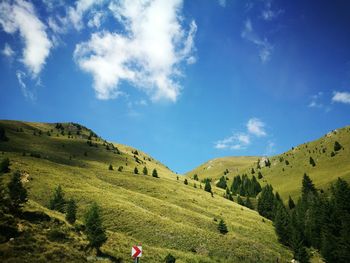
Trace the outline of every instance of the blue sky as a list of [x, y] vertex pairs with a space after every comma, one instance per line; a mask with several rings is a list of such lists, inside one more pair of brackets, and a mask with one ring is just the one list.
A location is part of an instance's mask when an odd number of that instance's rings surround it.
[[0, 119], [10, 119], [46, 122], [78, 122], [92, 129], [106, 139], [136, 147], [152, 155], [177, 172], [183, 173], [212, 158], [233, 155], [271, 155], [283, 152], [294, 146], [317, 138], [331, 130], [350, 124], [350, 1], [261, 1], [197, 0], [99, 1], [81, 0], [77, 1], [51, 0], [34, 1], [18, 0], [0, 2]]

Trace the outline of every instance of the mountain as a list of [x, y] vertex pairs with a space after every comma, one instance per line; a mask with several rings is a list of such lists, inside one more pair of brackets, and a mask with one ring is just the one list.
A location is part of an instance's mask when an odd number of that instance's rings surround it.
[[[334, 130], [326, 134], [322, 137], [316, 140], [299, 145], [284, 153], [269, 157], [253, 157], [246, 160], [244, 156], [241, 164], [238, 160], [242, 157], [230, 157], [215, 159], [200, 166], [186, 175], [191, 176], [196, 172], [200, 176], [216, 179], [224, 174], [225, 169], [229, 169], [228, 178], [228, 184], [230, 185], [233, 177], [239, 174], [247, 174], [250, 176], [254, 175], [258, 178], [259, 171], [263, 177], [259, 181], [262, 185], [267, 184], [271, 184], [276, 192], [277, 190], [285, 201], [290, 194], [293, 198], [297, 198], [300, 194], [301, 181], [304, 173], [308, 174], [317, 188], [327, 191], [332, 183], [339, 177], [344, 179], [350, 182], [350, 125], [346, 127]], [[211, 173], [209, 169], [210, 165], [217, 168]], [[204, 171], [203, 167], [208, 167]], [[224, 162], [219, 160], [225, 160]]]
[[[12, 172], [20, 170], [23, 183], [28, 192], [29, 201], [23, 209], [31, 211], [30, 218], [18, 218], [17, 230], [20, 234], [12, 239], [0, 239], [0, 257], [2, 262], [23, 262], [35, 258], [43, 262], [73, 261], [82, 262], [92, 255], [86, 247], [86, 239], [80, 228], [88, 206], [95, 202], [101, 207], [102, 218], [108, 234], [108, 240], [101, 248], [102, 252], [109, 255], [117, 262], [131, 260], [130, 255], [131, 246], [142, 243], [143, 251], [142, 262], [163, 262], [167, 254], [171, 253], [180, 262], [277, 262], [288, 262], [292, 257], [291, 252], [279, 243], [271, 221], [263, 218], [255, 211], [239, 205], [222, 197], [215, 187], [213, 197], [202, 189], [202, 185], [197, 181], [175, 174], [164, 165], [139, 149], [105, 141], [91, 130], [77, 123], [35, 123], [15, 121], [0, 121], [0, 128], [5, 133], [0, 142], [0, 159], [9, 158], [11, 171], [0, 176], [1, 184], [6, 185]], [[64, 219], [64, 215], [47, 209], [50, 198], [58, 185], [62, 186], [66, 199], [73, 198], [78, 202], [78, 224], [71, 227]], [[223, 218], [229, 231], [225, 236], [218, 231], [218, 224]], [[151, 176], [153, 168], [158, 171], [159, 179]], [[57, 233], [64, 233], [65, 238], [57, 238]], [[142, 173], [144, 167], [148, 168], [148, 176]], [[56, 227], [58, 231], [52, 239], [52, 232]], [[133, 173], [136, 166], [140, 174]], [[188, 185], [184, 185], [184, 179], [188, 179]], [[2, 228], [6, 222], [0, 221]], [[113, 170], [109, 169], [111, 163]]]

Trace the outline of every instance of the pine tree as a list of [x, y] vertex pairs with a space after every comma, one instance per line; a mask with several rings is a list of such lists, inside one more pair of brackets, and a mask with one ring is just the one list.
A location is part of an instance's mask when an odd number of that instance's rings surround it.
[[295, 208], [295, 204], [292, 198], [291, 197], [290, 195], [289, 198], [288, 203], [289, 209], [294, 209]]
[[113, 167], [111, 163], [109, 166], [109, 170], [113, 170]]
[[237, 203], [243, 206], [245, 205], [245, 203], [241, 197], [240, 196], [239, 194], [237, 197]]
[[275, 230], [280, 242], [285, 245], [289, 245], [290, 241], [290, 237], [291, 233], [290, 229], [291, 229], [290, 221], [290, 217], [287, 210], [286, 209], [283, 204], [284, 203], [278, 203], [277, 206], [274, 221]]
[[311, 155], [309, 161], [312, 166], [315, 167], [316, 165], [316, 164], [313, 158], [312, 159]]
[[337, 141], [335, 141], [334, 146], [334, 151], [336, 152], [342, 149], [342, 148], [341, 144]]
[[204, 190], [210, 193], [212, 192], [212, 190], [210, 182], [208, 178], [205, 180], [205, 185]]
[[186, 178], [184, 181], [185, 186], [186, 185], [188, 185], [188, 182]]
[[165, 263], [175, 263], [176, 262], [176, 258], [172, 255], [169, 253], [165, 258]]
[[197, 181], [199, 180], [198, 175], [196, 174], [194, 174], [193, 179]]
[[251, 174], [254, 174], [255, 172], [254, 168], [251, 168]]
[[55, 190], [54, 194], [49, 203], [49, 207], [51, 210], [55, 210], [60, 212], [63, 213], [64, 213], [65, 209], [65, 206], [66, 202], [64, 198], [64, 194], [62, 189], [60, 185], [55, 189]]
[[227, 185], [226, 181], [226, 177], [225, 176], [221, 176], [218, 183], [217, 182], [216, 186], [223, 189], [226, 189]]
[[221, 234], [225, 234], [228, 233], [228, 230], [226, 225], [223, 219], [221, 219], [218, 225], [218, 229]]
[[262, 191], [258, 200], [258, 205], [257, 207], [259, 214], [269, 219], [273, 219], [274, 215], [274, 211], [275, 197], [273, 193], [273, 189], [271, 185], [266, 185], [266, 186], [262, 188]]
[[0, 128], [0, 141], [8, 141], [9, 140], [7, 136], [6, 135], [5, 129], [1, 127]]
[[6, 173], [10, 171], [9, 167], [10, 163], [10, 162], [9, 158], [6, 158], [2, 160], [0, 164], [0, 173]]
[[123, 170], [123, 166], [119, 166], [118, 169], [119, 172], [122, 172]]
[[156, 169], [153, 169], [152, 174], [153, 177], [158, 178], [158, 174]]
[[143, 168], [143, 173], [144, 175], [148, 175], [148, 170], [146, 166]]
[[138, 174], [139, 173], [137, 167], [135, 167], [134, 170], [134, 174]]
[[254, 207], [250, 200], [249, 195], [246, 199], [245, 204], [244, 204], [247, 208], [252, 209], [254, 209]]
[[74, 224], [74, 223], [76, 220], [76, 215], [77, 207], [76, 203], [74, 199], [70, 199], [67, 204], [66, 219], [70, 224]]
[[12, 176], [11, 180], [8, 184], [9, 195], [10, 199], [11, 207], [12, 208], [14, 212], [18, 212], [21, 207], [27, 200], [27, 192], [25, 188], [23, 186], [21, 180], [21, 175], [19, 171], [15, 171]]
[[310, 194], [312, 194], [316, 195], [317, 193], [317, 191], [312, 181], [309, 176], [305, 173], [304, 174], [302, 182], [302, 199], [307, 199]]
[[102, 219], [100, 215], [100, 210], [96, 203], [93, 203], [85, 216], [85, 230], [89, 243], [90, 246], [94, 248], [99, 252], [99, 250], [103, 243], [107, 242], [107, 238], [105, 229], [102, 224]]

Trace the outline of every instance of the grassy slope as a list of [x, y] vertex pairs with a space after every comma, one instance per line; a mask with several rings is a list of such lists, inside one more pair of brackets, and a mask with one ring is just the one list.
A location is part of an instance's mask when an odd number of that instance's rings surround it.
[[200, 180], [207, 178], [212, 178], [214, 182], [220, 178], [220, 177], [224, 175], [224, 171], [227, 169], [229, 170], [229, 174], [226, 176], [231, 179], [232, 175], [237, 175], [238, 172], [247, 168], [251, 166], [255, 162], [256, 162], [259, 157], [247, 156], [238, 157], [226, 157], [218, 158], [210, 160], [185, 174], [190, 178], [193, 178], [194, 174], [197, 174]]
[[[296, 199], [300, 194], [301, 184], [303, 174], [307, 173], [311, 178], [317, 187], [326, 190], [329, 188], [330, 184], [340, 177], [350, 181], [350, 126], [330, 132], [317, 140], [300, 145], [282, 154], [270, 157], [271, 167], [262, 167], [260, 170], [264, 178], [260, 180], [262, 184], [268, 183], [273, 185], [274, 189], [279, 192], [285, 200], [290, 195]], [[252, 159], [243, 159], [246, 165], [237, 166], [237, 157], [226, 157], [212, 160], [215, 165], [221, 159], [225, 160], [224, 165], [221, 165], [219, 169], [206, 170], [205, 177], [211, 177], [216, 179], [221, 176], [226, 168], [230, 169], [231, 166], [239, 168], [227, 175], [230, 179], [234, 175], [246, 173], [251, 176], [251, 169], [254, 168], [256, 172], [254, 176], [257, 176], [257, 163], [258, 157], [252, 157]], [[345, 148], [337, 152], [333, 158], [330, 153], [334, 150], [334, 142], [337, 141]], [[200, 171], [205, 167], [209, 167], [210, 161], [187, 174], [192, 176], [196, 171], [200, 176]], [[312, 167], [309, 162], [310, 156], [315, 160], [316, 166]], [[288, 160], [289, 165], [286, 165], [285, 160]]]
[[[284, 262], [291, 258], [291, 253], [279, 244], [270, 221], [262, 219], [256, 212], [240, 206], [217, 195], [213, 198], [201, 189], [193, 187], [194, 181], [190, 180], [188, 187], [163, 165], [139, 150], [139, 158], [145, 162], [141, 165], [136, 163], [130, 147], [115, 144], [122, 153], [121, 155], [106, 150], [102, 140], [95, 141], [100, 147], [89, 147], [86, 142], [88, 131], [83, 130], [83, 135], [78, 137], [56, 136], [59, 132], [52, 124], [26, 123], [10, 121], [0, 121], [0, 126], [5, 127], [9, 142], [0, 142], [0, 151], [4, 152], [3, 157], [10, 157], [12, 170], [19, 169], [29, 175], [29, 181], [26, 185], [30, 198], [41, 205], [46, 206], [55, 186], [61, 184], [68, 198], [73, 197], [78, 201], [78, 216], [81, 220], [87, 204], [96, 201], [103, 209], [103, 218], [109, 233], [109, 239], [102, 249], [119, 258], [130, 261], [130, 250], [132, 245], [142, 243], [144, 250], [142, 262], [160, 262], [169, 252], [176, 256], [178, 262], [271, 262], [279, 258]], [[153, 168], [157, 168], [160, 178], [132, 174], [133, 168], [138, 165], [140, 173], [145, 164], [150, 174]], [[226, 222], [230, 232], [224, 236], [219, 234], [214, 219], [223, 218]], [[22, 152], [41, 152], [42, 158], [22, 156]], [[124, 172], [109, 171], [107, 166], [111, 163], [115, 168], [124, 165]], [[42, 136], [33, 136], [33, 129], [43, 130]], [[67, 135], [68, 128], [75, 134], [74, 126], [66, 124], [65, 129]], [[47, 136], [46, 131], [53, 129], [52, 136]], [[17, 132], [16, 128], [24, 128], [24, 132]], [[89, 155], [84, 156], [85, 150]]]

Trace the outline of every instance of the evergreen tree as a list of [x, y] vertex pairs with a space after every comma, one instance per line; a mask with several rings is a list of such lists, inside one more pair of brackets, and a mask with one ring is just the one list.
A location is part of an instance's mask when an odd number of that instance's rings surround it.
[[76, 203], [74, 199], [70, 199], [67, 204], [66, 219], [70, 224], [74, 224], [75, 220], [76, 222], [76, 217], [77, 207]]
[[246, 199], [245, 204], [244, 204], [247, 208], [252, 209], [254, 209], [254, 207], [250, 200], [249, 195]]
[[263, 177], [262, 173], [259, 171], [258, 174], [258, 179], [262, 179]]
[[193, 179], [197, 181], [199, 180], [198, 175], [196, 174], [194, 174]]
[[278, 203], [277, 206], [274, 221], [275, 230], [280, 242], [285, 245], [289, 245], [290, 241], [291, 230], [290, 221], [290, 217], [283, 203]]
[[122, 172], [123, 170], [123, 166], [119, 166], [118, 169], [119, 172]]
[[221, 219], [218, 225], [218, 229], [221, 234], [225, 234], [228, 233], [228, 230], [226, 225], [223, 219]]
[[148, 170], [146, 166], [143, 168], [143, 173], [144, 175], [148, 175]]
[[135, 167], [134, 170], [134, 174], [138, 174], [139, 173], [137, 167]]
[[210, 193], [212, 192], [212, 190], [210, 182], [208, 178], [205, 180], [205, 185], [204, 190]]
[[289, 198], [288, 203], [289, 209], [291, 209], [295, 208], [295, 204], [292, 198], [291, 197], [290, 195]]
[[237, 197], [237, 203], [240, 205], [245, 206], [245, 202], [243, 200], [240, 196], [239, 194]]
[[165, 258], [165, 263], [175, 263], [176, 262], [176, 258], [172, 255], [169, 253]]
[[51, 210], [55, 210], [60, 212], [63, 213], [64, 213], [65, 209], [65, 206], [66, 202], [64, 198], [64, 194], [62, 189], [60, 185], [55, 189], [55, 190], [54, 194], [49, 203], [49, 207]]
[[335, 141], [334, 146], [334, 151], [336, 152], [342, 149], [342, 148], [341, 144], [337, 141]]
[[15, 171], [12, 176], [11, 180], [8, 184], [9, 195], [10, 199], [10, 205], [14, 212], [18, 212], [21, 207], [27, 200], [27, 192], [25, 188], [23, 186], [21, 180], [21, 175], [19, 171]]
[[226, 189], [227, 185], [225, 176], [221, 176], [218, 183], [217, 182], [216, 186], [223, 189]]
[[10, 163], [10, 162], [9, 158], [5, 158], [1, 161], [0, 166], [0, 173], [6, 173], [10, 171], [9, 167]]
[[107, 238], [105, 229], [102, 224], [102, 219], [100, 215], [100, 210], [96, 203], [93, 203], [85, 216], [85, 230], [89, 243], [90, 246], [94, 248], [99, 252], [99, 250], [103, 243], [107, 242]]
[[317, 193], [317, 191], [312, 181], [309, 176], [305, 173], [304, 174], [302, 182], [302, 199], [307, 199], [309, 195], [313, 194], [314, 195], [318, 194]]
[[313, 158], [312, 159], [311, 155], [309, 161], [312, 166], [315, 167], [316, 165], [316, 164]]
[[113, 170], [113, 167], [111, 163], [109, 166], [109, 170]]
[[188, 182], [186, 178], [184, 181], [185, 186], [186, 185], [188, 185]]
[[158, 178], [158, 174], [156, 169], [153, 169], [152, 174], [153, 177]]
[[262, 191], [260, 196], [258, 200], [258, 204], [257, 207], [259, 214], [269, 219], [273, 219], [274, 217], [274, 211], [275, 197], [273, 193], [273, 189], [271, 185], [266, 185], [266, 186], [262, 188]]
[[255, 172], [254, 168], [251, 168], [251, 174], [254, 174]]

